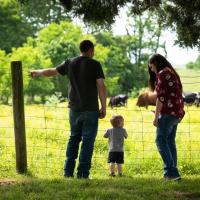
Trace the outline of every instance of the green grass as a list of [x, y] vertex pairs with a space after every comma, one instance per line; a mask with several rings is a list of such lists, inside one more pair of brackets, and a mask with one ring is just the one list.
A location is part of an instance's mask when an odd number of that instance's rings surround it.
[[178, 74], [179, 73], [181, 80], [183, 84], [183, 91], [186, 92], [192, 92], [190, 91], [195, 92], [200, 92], [200, 70], [196, 70], [182, 69], [177, 69]]
[[[152, 124], [153, 114], [151, 111], [155, 107], [149, 107], [149, 109], [139, 108], [135, 106], [135, 99], [129, 99], [127, 108], [108, 109], [106, 119], [100, 120], [97, 138], [95, 144], [91, 174], [94, 178], [99, 177], [107, 177], [108, 171], [107, 157], [108, 153], [108, 140], [103, 138], [104, 131], [111, 126], [109, 122], [110, 117], [114, 114], [122, 114], [125, 119], [125, 127], [128, 133], [128, 138], [125, 142], [125, 156], [124, 173], [127, 175], [149, 175], [153, 174], [162, 176], [162, 163], [155, 144], [155, 128]], [[43, 177], [58, 178], [62, 176], [65, 157], [66, 142], [69, 137], [69, 132], [68, 115], [67, 102], [56, 106], [30, 105], [25, 106], [26, 122], [27, 149], [28, 159], [28, 174], [34, 177], [45, 178]], [[182, 122], [179, 126], [177, 134], [178, 164], [181, 174], [192, 175], [200, 173], [200, 133], [200, 108], [192, 107], [186, 107], [186, 114]], [[12, 116], [12, 108], [8, 106], [1, 106], [1, 123], [6, 127], [0, 129], [0, 150], [1, 156], [0, 169], [0, 177], [16, 177], [15, 166], [15, 161], [14, 138], [13, 128], [5, 128], [7, 127], [13, 127]]]
[[[184, 200], [195, 200], [200, 199], [200, 134], [200, 109], [193, 106], [185, 108], [186, 114], [182, 122], [179, 126], [177, 134], [178, 166], [183, 179], [181, 182], [165, 182], [162, 178], [162, 163], [155, 144], [155, 129], [152, 124], [153, 116], [152, 110], [156, 108], [150, 106], [148, 110], [141, 108], [135, 106], [136, 99], [129, 99], [127, 108], [108, 109], [106, 119], [100, 120], [98, 133], [95, 145], [91, 172], [92, 180], [63, 179], [62, 175], [65, 156], [66, 142], [69, 137], [69, 128], [67, 103], [60, 104], [55, 106], [33, 105], [29, 105], [25, 106], [27, 146], [28, 164], [28, 172], [26, 176], [17, 175], [15, 167], [15, 154], [12, 110], [11, 106], [0, 105], [0, 156], [1, 160], [0, 165], [0, 200], [22, 200], [26, 199], [30, 200], [63, 199], [92, 199], [110, 200], [115, 199], [153, 200], [157, 199]], [[107, 162], [108, 148], [108, 141], [103, 138], [104, 131], [111, 126], [108, 119], [114, 114], [122, 114], [125, 119], [125, 127], [129, 135], [128, 139], [125, 142], [125, 163], [123, 167], [125, 177], [121, 178], [110, 178], [108, 175], [108, 166]], [[193, 71], [183, 70], [179, 72], [183, 83], [190, 83], [199, 82], [198, 78], [191, 77], [198, 76], [199, 72]], [[200, 91], [200, 84], [183, 84], [184, 91]]]
[[153, 200], [157, 199], [168, 200], [196, 200], [200, 199], [200, 177], [189, 177], [185, 178], [179, 182], [167, 182], [157, 177], [148, 176], [136, 177], [131, 177], [119, 178], [99, 179], [88, 180], [66, 179], [62, 178], [52, 179], [43, 179], [23, 178], [15, 179], [16, 182], [10, 182], [5, 180], [0, 187], [0, 200], [58, 200], [56, 199], [63, 200], [67, 199], [70, 200], [76, 199], [81, 200], [87, 199], [88, 200], [123, 200], [121, 199], [130, 200]]

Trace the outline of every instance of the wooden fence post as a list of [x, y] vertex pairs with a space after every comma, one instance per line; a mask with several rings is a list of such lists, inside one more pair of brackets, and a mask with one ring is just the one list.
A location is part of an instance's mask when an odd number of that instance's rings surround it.
[[21, 61], [14, 61], [12, 62], [11, 63], [12, 85], [13, 101], [13, 111], [14, 125], [15, 141], [16, 161], [16, 169], [18, 173], [26, 173], [27, 171], [27, 160], [26, 141], [25, 124], [24, 105], [23, 84], [22, 65]]

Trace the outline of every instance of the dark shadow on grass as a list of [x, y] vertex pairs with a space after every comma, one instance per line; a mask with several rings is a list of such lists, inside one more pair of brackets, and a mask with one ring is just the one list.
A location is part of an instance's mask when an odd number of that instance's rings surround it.
[[200, 192], [195, 192], [197, 193], [191, 192], [181, 192], [177, 191], [176, 193], [175, 191], [175, 196], [176, 196], [182, 199], [184, 197], [188, 198], [190, 200], [199, 200], [200, 198]]

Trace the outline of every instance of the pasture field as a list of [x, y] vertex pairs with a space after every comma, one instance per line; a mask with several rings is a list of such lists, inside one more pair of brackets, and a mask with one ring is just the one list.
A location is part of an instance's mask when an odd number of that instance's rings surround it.
[[186, 92], [200, 92], [200, 70], [196, 70], [182, 69], [177, 69], [177, 71], [180, 76], [183, 86], [183, 91]]
[[[12, 110], [11, 106], [0, 105], [0, 156], [1, 160], [0, 165], [0, 200], [53, 200], [57, 199], [61, 200], [68, 199], [73, 200], [77, 199], [82, 200], [122, 200], [120, 199], [151, 200], [159, 199], [166, 200], [200, 200], [200, 194], [200, 108], [193, 106], [185, 107], [186, 113], [185, 117], [178, 127], [177, 138], [178, 164], [183, 180], [179, 182], [167, 182], [162, 179], [162, 163], [155, 144], [155, 129], [152, 124], [154, 107], [144, 108], [139, 108], [135, 106], [136, 99], [129, 99], [127, 107], [108, 109], [106, 118], [99, 121], [99, 128], [94, 150], [91, 174], [92, 180], [63, 179], [63, 165], [65, 158], [66, 143], [69, 137], [68, 111], [66, 103], [55, 105], [25, 105], [28, 168], [28, 172], [25, 176], [17, 174], [15, 168], [15, 154], [13, 124]], [[125, 127], [129, 135], [125, 143], [125, 153], [124, 176], [120, 177], [110, 178], [108, 174], [107, 153], [108, 155], [108, 141], [103, 138], [104, 131], [111, 126], [109, 122], [110, 117], [115, 114], [122, 114], [125, 119]], [[179, 72], [183, 85], [184, 91], [200, 91], [199, 71], [182, 70]]]
[[[108, 140], [103, 138], [104, 131], [111, 126], [109, 122], [110, 117], [114, 114], [120, 114], [124, 116], [125, 120], [125, 127], [128, 133], [128, 138], [125, 142], [125, 156], [124, 173], [126, 176], [139, 175], [157, 175], [162, 176], [162, 163], [155, 144], [155, 129], [152, 124], [153, 116], [152, 110], [155, 107], [143, 108], [139, 108], [135, 106], [136, 99], [129, 99], [127, 107], [108, 109], [106, 118], [100, 121], [99, 128], [94, 150], [91, 174], [93, 178], [108, 178], [108, 172], [107, 156], [108, 152]], [[27, 146], [28, 164], [28, 174], [34, 177], [62, 177], [62, 171], [65, 158], [66, 141], [68, 140], [69, 134], [68, 114], [67, 103], [55, 105], [25, 105], [26, 125]], [[200, 108], [193, 106], [185, 107], [186, 114], [178, 129], [177, 136], [178, 163], [181, 174], [188, 175], [200, 174]], [[1, 157], [0, 168], [0, 177], [15, 177], [15, 160], [14, 139], [12, 113], [12, 107], [0, 105], [1, 112], [0, 117], [0, 153]]]

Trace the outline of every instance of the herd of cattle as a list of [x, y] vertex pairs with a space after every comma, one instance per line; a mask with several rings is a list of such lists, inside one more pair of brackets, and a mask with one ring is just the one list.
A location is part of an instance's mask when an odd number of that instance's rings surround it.
[[[153, 107], [156, 103], [156, 93], [148, 91], [146, 92], [144, 92], [138, 96], [137, 102], [136, 105], [140, 107], [146, 107], [146, 109], [149, 105], [153, 105]], [[183, 99], [185, 104], [188, 105], [196, 105], [198, 108], [200, 104], [200, 92], [186, 92], [188, 93], [183, 93]], [[127, 105], [128, 95], [121, 94], [116, 96], [111, 97], [108, 105], [112, 108], [115, 107], [125, 106]]]

